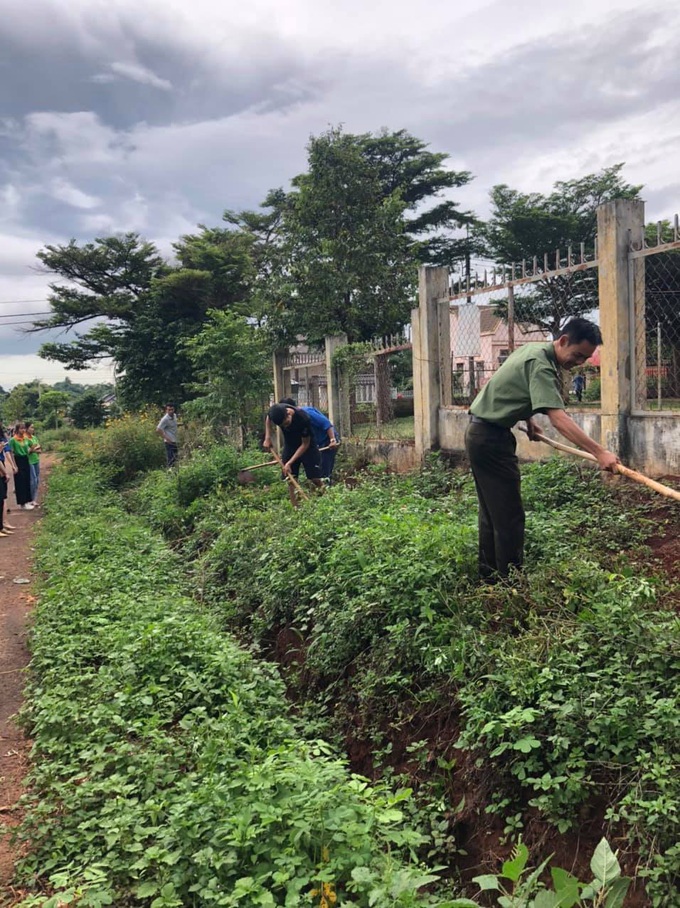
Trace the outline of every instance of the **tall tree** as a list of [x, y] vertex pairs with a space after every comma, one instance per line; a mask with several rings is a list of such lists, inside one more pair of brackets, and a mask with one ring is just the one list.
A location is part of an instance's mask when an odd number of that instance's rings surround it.
[[254, 237], [246, 231], [199, 225], [199, 233], [182, 236], [173, 246], [182, 269], [191, 270], [210, 275], [208, 299], [211, 308], [228, 308], [250, 316], [249, 292], [256, 273], [252, 252]]
[[412, 246], [405, 229], [404, 216], [406, 206], [398, 189], [387, 195], [377, 167], [364, 153], [361, 137], [345, 134], [335, 128], [311, 140], [308, 147], [309, 171], [294, 178], [292, 192], [269, 194], [270, 221], [277, 224], [276, 238], [270, 241], [262, 286], [268, 305], [268, 326], [282, 339], [294, 340], [300, 334], [314, 343], [327, 334], [346, 332], [351, 341], [396, 331], [407, 321], [414, 291], [416, 272]]
[[69, 414], [76, 428], [83, 428], [100, 426], [104, 421], [106, 413], [105, 409], [100, 397], [96, 392], [91, 391], [83, 394], [70, 404]]
[[59, 419], [65, 416], [69, 400], [69, 395], [64, 392], [52, 390], [46, 390], [40, 397], [38, 405], [38, 416], [44, 421], [46, 428], [59, 428]]
[[3, 401], [3, 418], [10, 423], [34, 418], [37, 412], [41, 390], [38, 381], [15, 385]]
[[251, 253], [256, 272], [250, 295], [252, 314], [270, 327], [280, 341], [302, 335], [313, 341], [330, 332], [345, 332], [354, 340], [397, 331], [408, 319], [414, 293], [416, 265], [421, 262], [445, 263], [460, 255], [460, 241], [453, 238], [452, 231], [471, 219], [447, 195], [470, 179], [468, 172], [457, 172], [446, 166], [447, 154], [428, 151], [426, 144], [403, 131], [353, 135], [335, 127], [309, 141], [307, 171], [293, 179], [290, 193], [280, 188], [269, 193], [259, 212], [225, 212], [225, 220], [252, 237]]
[[263, 330], [231, 310], [211, 310], [208, 320], [197, 335], [183, 341], [187, 356], [192, 364], [196, 380], [191, 389], [198, 394], [185, 409], [212, 424], [235, 424], [244, 430], [256, 410], [258, 419], [261, 423], [262, 403], [267, 400], [271, 391], [271, 373], [268, 340]]
[[[202, 233], [194, 237], [183, 237], [176, 246], [182, 268], [172, 268], [165, 263], [155, 247], [135, 234], [102, 238], [80, 246], [73, 240], [65, 246], [47, 246], [37, 255], [43, 264], [64, 282], [50, 284], [52, 316], [36, 325], [36, 329], [59, 328], [75, 331], [75, 339], [67, 343], [46, 343], [40, 350], [40, 356], [62, 362], [72, 369], [84, 369], [99, 360], [113, 358], [120, 378], [118, 389], [121, 400], [128, 406], [184, 400], [186, 393], [183, 387], [192, 381], [191, 364], [180, 341], [200, 331], [209, 308], [229, 304], [244, 297], [243, 287], [248, 266], [244, 240], [239, 245], [202, 227]], [[223, 255], [214, 251], [219, 246]], [[229, 266], [224, 263], [231, 256]]]
[[[539, 273], [543, 270], [544, 254], [550, 253], [549, 270], [555, 267], [556, 250], [560, 249], [565, 256], [569, 246], [579, 247], [582, 242], [592, 255], [597, 227], [597, 208], [602, 203], [617, 198], [637, 199], [643, 186], [626, 183], [621, 174], [624, 164], [618, 164], [575, 180], [557, 182], [551, 194], [523, 193], [498, 184], [491, 191], [492, 215], [481, 231], [487, 255], [500, 264], [537, 260]], [[518, 323], [539, 326], [556, 338], [568, 317], [585, 314], [597, 306], [597, 284], [595, 272], [583, 272], [539, 280], [515, 296], [515, 315]], [[498, 303], [498, 311], [503, 315], [507, 314], [507, 303]]]
[[425, 143], [403, 130], [392, 132], [384, 129], [376, 135], [364, 134], [357, 138], [364, 157], [375, 167], [386, 198], [395, 193], [399, 194], [405, 206], [405, 231], [413, 242], [413, 252], [418, 262], [439, 265], [450, 265], [464, 256], [465, 240], [451, 232], [474, 222], [471, 213], [459, 210], [459, 205], [445, 195], [451, 191], [467, 184], [472, 178], [468, 171], [456, 171], [445, 166], [450, 155], [430, 151]]

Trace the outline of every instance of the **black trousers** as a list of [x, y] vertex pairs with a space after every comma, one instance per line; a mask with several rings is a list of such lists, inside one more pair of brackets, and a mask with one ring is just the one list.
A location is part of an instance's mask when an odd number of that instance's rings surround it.
[[521, 496], [521, 480], [516, 450], [516, 439], [510, 430], [495, 425], [472, 422], [468, 427], [465, 438], [466, 450], [475, 482], [479, 505], [479, 571], [482, 578], [506, 577], [511, 567], [520, 568], [523, 562], [525, 517]]

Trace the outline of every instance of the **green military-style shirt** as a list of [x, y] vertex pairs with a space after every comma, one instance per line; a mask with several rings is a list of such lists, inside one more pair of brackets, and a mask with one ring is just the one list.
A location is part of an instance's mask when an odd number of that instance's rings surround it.
[[560, 391], [560, 379], [559, 368], [552, 343], [528, 343], [510, 355], [476, 397], [470, 408], [470, 413], [482, 419], [510, 428], [519, 421], [529, 419], [533, 414], [551, 409], [566, 409]]

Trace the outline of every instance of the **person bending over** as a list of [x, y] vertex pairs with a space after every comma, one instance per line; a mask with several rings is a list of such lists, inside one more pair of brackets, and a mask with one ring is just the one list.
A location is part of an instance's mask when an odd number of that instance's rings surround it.
[[[308, 415], [298, 408], [283, 404], [274, 404], [268, 411], [263, 447], [267, 450], [271, 450], [272, 442], [270, 429], [272, 424], [278, 426], [282, 431], [284, 438], [284, 448], [282, 454], [284, 476], [291, 475], [297, 479], [299, 475], [300, 465], [304, 466], [306, 477], [318, 488], [322, 487], [320, 455], [312, 430], [311, 421]], [[289, 481], [288, 485], [290, 499], [293, 506], [297, 508], [298, 502], [295, 487]]]
[[561, 391], [560, 369], [572, 369], [586, 362], [603, 341], [599, 327], [583, 318], [574, 318], [568, 322], [554, 342], [525, 344], [508, 358], [478, 394], [469, 408], [470, 420], [465, 437], [465, 446], [475, 483], [479, 505], [479, 574], [485, 582], [506, 577], [512, 568], [520, 569], [523, 563], [525, 518], [520, 487], [520, 473], [516, 451], [516, 440], [510, 429], [520, 420], [526, 421], [528, 437], [535, 442], [538, 427], [532, 418], [535, 413], [545, 413], [554, 428], [567, 439], [596, 457], [601, 470], [614, 471], [619, 459], [587, 435], [566, 413]]

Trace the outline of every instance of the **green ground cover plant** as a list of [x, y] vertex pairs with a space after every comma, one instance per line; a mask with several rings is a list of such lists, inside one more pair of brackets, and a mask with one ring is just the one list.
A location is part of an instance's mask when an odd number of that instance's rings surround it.
[[[680, 794], [677, 675], [679, 627], [676, 615], [661, 606], [657, 589], [668, 593], [667, 582], [632, 569], [630, 554], [649, 531], [644, 507], [602, 482], [596, 472], [558, 459], [522, 468], [527, 519], [526, 572], [497, 587], [480, 587], [475, 580], [476, 500], [469, 476], [449, 469], [435, 456], [421, 473], [397, 478], [374, 466], [293, 513], [284, 486], [264, 470], [252, 485], [239, 489], [234, 472], [261, 455], [237, 455], [218, 446], [184, 460], [177, 472], [153, 471], [125, 497], [130, 506], [170, 538], [191, 578], [191, 594], [210, 608], [217, 632], [232, 632], [255, 651], [276, 656], [282, 634], [289, 648], [283, 655], [287, 689], [308, 735], [323, 735], [341, 744], [350, 735], [368, 745], [372, 774], [417, 787], [417, 799], [399, 805], [428, 836], [417, 847], [419, 856], [455, 866], [460, 845], [457, 816], [475, 823], [460, 797], [461, 785], [486, 792], [486, 811], [504, 822], [506, 839], [517, 841], [532, 817], [571, 836], [585, 820], [598, 823], [641, 858], [636, 875], [646, 878], [649, 903], [660, 908], [676, 908], [680, 870], [678, 805]], [[441, 749], [419, 731], [435, 721], [451, 724]]]
[[321, 905], [394, 906], [443, 905], [447, 902], [423, 891], [437, 879], [413, 857], [424, 836], [404, 823], [403, 807], [410, 795], [352, 776], [324, 742], [303, 739], [285, 711], [284, 689], [275, 669], [239, 648], [192, 598], [177, 555], [122, 509], [119, 497], [106, 489], [98, 469], [54, 473], [39, 545], [39, 566], [43, 576], [32, 638], [33, 657], [28, 705], [22, 717], [35, 743], [27, 815], [21, 834], [31, 847], [20, 868], [24, 884], [34, 890], [24, 905], [149, 905], [153, 908], [188, 906]]
[[[316, 727], [342, 736], [352, 726], [372, 744], [375, 772], [388, 772], [396, 754], [395, 738], [415, 717], [433, 716], [445, 701], [459, 726], [458, 754], [468, 755], [491, 794], [487, 810], [504, 818], [507, 837], [521, 833], [528, 812], [567, 834], [598, 810], [602, 822], [641, 853], [651, 903], [670, 908], [679, 877], [680, 719], [677, 685], [680, 634], [677, 616], [658, 605], [657, 584], [631, 568], [628, 553], [645, 534], [645, 512], [602, 482], [596, 472], [557, 459], [522, 469], [527, 519], [527, 571], [506, 584], [484, 589], [475, 582], [476, 504], [471, 481], [446, 469], [436, 458], [418, 476], [394, 477], [372, 467], [357, 487], [338, 487], [293, 514], [277, 488], [262, 483], [243, 492], [214, 493], [210, 513], [196, 516], [195, 532], [182, 549], [193, 558], [203, 595], [225, 626], [271, 653], [282, 628], [300, 644], [286, 678], [304, 716]], [[446, 770], [422, 786], [423, 804], [446, 807]], [[149, 502], [159, 478], [149, 477], [144, 494]], [[455, 752], [439, 762], [455, 770]], [[442, 819], [436, 812], [431, 815], [433, 829]]]

